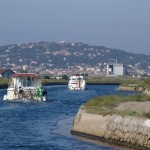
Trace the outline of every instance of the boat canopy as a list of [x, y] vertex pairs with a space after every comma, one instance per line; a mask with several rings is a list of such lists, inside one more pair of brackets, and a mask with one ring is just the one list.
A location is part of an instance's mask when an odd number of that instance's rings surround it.
[[17, 74], [13, 74], [12, 77], [30, 77], [39, 78], [41, 77], [37, 74], [31, 73], [15, 73]]
[[72, 76], [71, 75], [70, 80], [83, 80], [84, 79], [83, 76]]
[[41, 82], [40, 77], [38, 74], [30, 73], [15, 73], [17, 74], [13, 74], [11, 79], [9, 83], [9, 87], [36, 87], [41, 86]]

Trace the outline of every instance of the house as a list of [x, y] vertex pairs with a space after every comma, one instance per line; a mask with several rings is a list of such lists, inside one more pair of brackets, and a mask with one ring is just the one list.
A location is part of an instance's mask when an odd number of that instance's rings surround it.
[[14, 72], [12, 70], [8, 69], [0, 69], [0, 77], [3, 78], [11, 78], [12, 74], [14, 74]]

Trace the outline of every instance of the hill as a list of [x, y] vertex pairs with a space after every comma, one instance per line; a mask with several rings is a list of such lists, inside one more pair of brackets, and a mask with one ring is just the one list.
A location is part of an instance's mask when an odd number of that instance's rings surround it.
[[65, 69], [70, 68], [70, 69], [78, 66], [79, 68], [81, 67], [85, 68], [92, 67], [97, 67], [101, 69], [101, 71], [105, 71], [107, 62], [108, 63], [116, 62], [114, 61], [117, 60], [119, 64], [120, 63], [125, 63], [128, 67], [128, 69], [130, 73], [134, 72], [139, 73], [149, 73], [150, 71], [150, 55], [149, 55], [130, 53], [117, 49], [105, 48], [107, 47], [101, 46], [92, 45], [81, 43], [76, 43], [66, 42], [62, 41], [62, 42], [36, 42], [25, 44], [14, 44], [2, 46], [0, 46], [0, 51], [1, 55], [0, 58], [0, 68], [13, 68], [17, 69], [21, 66], [27, 65], [28, 67], [35, 68], [49, 69], [60, 68]]

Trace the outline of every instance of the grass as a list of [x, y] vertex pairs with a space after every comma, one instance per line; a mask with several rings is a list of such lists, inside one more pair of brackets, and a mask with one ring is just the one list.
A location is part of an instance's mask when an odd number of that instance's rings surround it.
[[44, 84], [55, 83], [68, 83], [68, 80], [60, 79], [42, 79], [42, 83]]
[[141, 116], [150, 118], [150, 113], [146, 113], [140, 114], [139, 113], [135, 111], [129, 110], [117, 111], [119, 110], [114, 109], [119, 103], [124, 102], [131, 102], [131, 101], [135, 102], [139, 102], [150, 101], [150, 96], [144, 94], [141, 94], [137, 95], [126, 96], [122, 95], [113, 95], [97, 97], [92, 98], [91, 100], [84, 104], [84, 109], [89, 113], [98, 114], [105, 115], [103, 116], [110, 114], [119, 114], [123, 116], [125, 115], [134, 116]]
[[105, 76], [107, 77], [87, 77], [86, 80], [87, 83], [119, 83], [119, 84], [123, 83], [128, 80], [130, 80], [131, 83], [131, 80], [136, 80], [128, 76], [121, 76], [113, 77], [109, 77]]
[[150, 91], [150, 79], [143, 79], [139, 84], [139, 86], [144, 87], [142, 88], [149, 89]]
[[[139, 114], [138, 112], [131, 110], [126, 110], [122, 111], [119, 111], [118, 114], [120, 114], [122, 116], [126, 115], [131, 116], [138, 116], [142, 117], [143, 116], [144, 118], [144, 115], [143, 114]], [[147, 117], [145, 115], [146, 119]]]
[[150, 118], [150, 112], [146, 112], [148, 113], [143, 113], [143, 116], [147, 117], [145, 118]]
[[[129, 76], [118, 76], [116, 77], [87, 77], [85, 78], [87, 85], [88, 83], [92, 84], [97, 83], [106, 84], [117, 83], [123, 85], [121, 86], [134, 87], [143, 87], [143, 89], [148, 88], [146, 89], [150, 89], [150, 79], [146, 78], [148, 79], [141, 79], [133, 78]], [[61, 83], [66, 84], [68, 83], [68, 80], [61, 79], [57, 80], [59, 79], [42, 79], [42, 83], [44, 84], [48, 83], [47, 84], [55, 83], [53, 84], [57, 83]], [[8, 84], [8, 81], [9, 79], [0, 78], [0, 82], [1, 86], [3, 84]]]
[[[86, 83], [89, 84], [87, 83], [93, 84], [97, 83], [104, 84], [108, 84], [115, 83], [120, 84], [128, 80], [134, 80], [133, 78], [125, 76], [126, 77], [85, 77]], [[68, 80], [61, 79], [57, 80], [59, 79], [42, 79], [42, 82], [45, 83], [59, 83], [57, 82], [62, 83], [68, 83]]]
[[0, 85], [7, 85], [9, 81], [9, 79], [4, 78], [0, 78]]
[[[59, 79], [43, 79], [41, 80], [43, 84], [54, 83], [68, 83], [68, 80], [61, 79], [57, 80]], [[7, 85], [9, 83], [10, 79], [2, 78], [0, 78], [0, 85]]]
[[125, 81], [127, 82], [123, 82], [122, 81], [121, 86], [130, 87], [140, 88], [141, 87], [142, 87], [144, 91], [146, 89], [150, 90], [150, 78], [144, 78], [146, 79], [142, 79], [130, 80]]

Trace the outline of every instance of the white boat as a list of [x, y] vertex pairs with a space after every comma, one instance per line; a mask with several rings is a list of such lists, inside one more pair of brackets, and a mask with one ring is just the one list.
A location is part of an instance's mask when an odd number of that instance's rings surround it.
[[84, 77], [80, 75], [73, 75], [75, 76], [71, 76], [69, 79], [68, 86], [69, 90], [82, 90], [86, 89], [86, 83]]
[[4, 100], [20, 100], [25, 99], [39, 101], [46, 101], [47, 99], [47, 91], [43, 88], [41, 83], [40, 76], [38, 74], [30, 73], [15, 73], [17, 74], [13, 74], [11, 79], [7, 90], [7, 94], [5, 95], [4, 96]]

